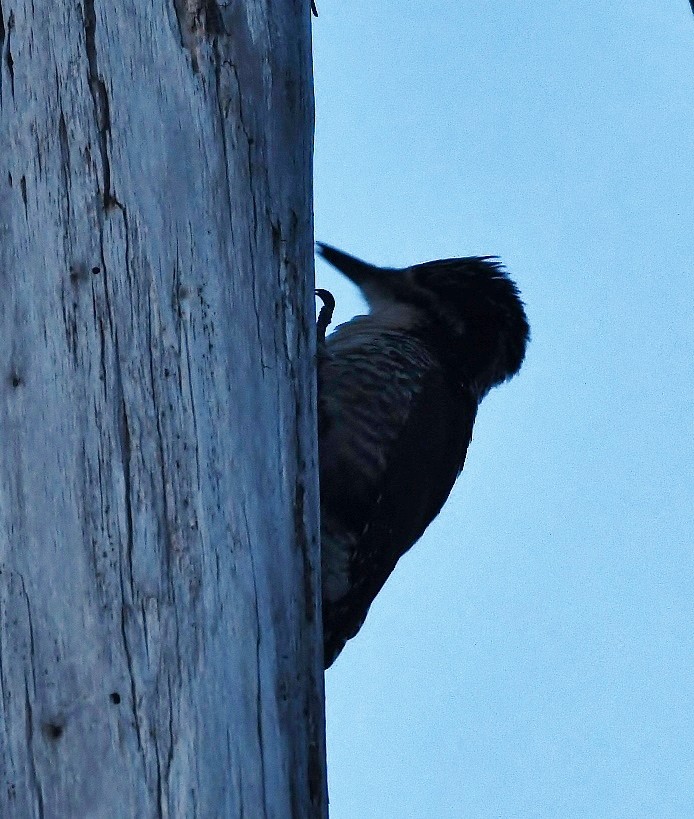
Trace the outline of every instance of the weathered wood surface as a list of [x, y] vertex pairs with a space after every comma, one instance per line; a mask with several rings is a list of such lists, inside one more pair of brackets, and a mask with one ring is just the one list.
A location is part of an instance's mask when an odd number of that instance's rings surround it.
[[324, 816], [326, 809], [319, 619], [316, 463], [314, 411], [311, 168], [313, 126], [309, 6], [305, 0], [222, 3], [198, 0], [32, 3], [25, 0], [0, 0], [0, 801], [0, 817], [198, 817]]

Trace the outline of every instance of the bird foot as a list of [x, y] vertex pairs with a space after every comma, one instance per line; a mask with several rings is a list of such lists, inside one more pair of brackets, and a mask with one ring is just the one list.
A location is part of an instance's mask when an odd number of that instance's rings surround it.
[[319, 312], [316, 329], [318, 345], [322, 345], [325, 341], [326, 331], [332, 320], [333, 313], [335, 306], [335, 300], [332, 294], [327, 289], [315, 289], [316, 296], [322, 301], [323, 305]]

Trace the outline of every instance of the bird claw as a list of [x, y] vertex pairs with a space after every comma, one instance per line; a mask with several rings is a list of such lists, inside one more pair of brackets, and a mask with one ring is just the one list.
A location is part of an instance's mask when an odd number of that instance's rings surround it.
[[316, 329], [318, 345], [323, 344], [325, 340], [326, 331], [331, 322], [335, 306], [335, 300], [331, 292], [325, 289], [320, 288], [315, 290], [315, 295], [322, 301], [323, 305], [319, 312]]

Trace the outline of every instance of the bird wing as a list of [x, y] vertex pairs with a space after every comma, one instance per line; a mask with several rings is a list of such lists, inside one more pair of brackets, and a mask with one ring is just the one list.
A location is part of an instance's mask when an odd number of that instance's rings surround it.
[[477, 408], [475, 395], [454, 382], [427, 346], [410, 334], [384, 333], [370, 345], [353, 329], [340, 335], [340, 329], [328, 339], [325, 355], [319, 366], [319, 402], [324, 628], [326, 668], [359, 629], [373, 600], [403, 553], [415, 543], [440, 510], [464, 464]]

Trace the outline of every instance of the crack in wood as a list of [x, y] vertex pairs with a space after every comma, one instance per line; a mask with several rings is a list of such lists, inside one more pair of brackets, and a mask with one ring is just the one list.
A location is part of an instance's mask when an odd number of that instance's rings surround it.
[[[11, 95], [14, 99], [15, 93], [15, 82], [14, 61], [11, 49], [11, 38], [15, 24], [14, 11], [10, 12], [8, 17], [6, 27], [4, 21], [4, 14], [1, 2], [0, 5], [0, 54], [5, 51], [4, 57], [10, 81], [10, 89]], [[2, 98], [2, 73], [0, 70], [0, 101]]]
[[178, 25], [181, 44], [190, 54], [193, 73], [199, 73], [198, 44], [206, 38], [213, 38], [217, 35], [226, 33], [221, 12], [216, 0], [173, 0], [174, 8]]
[[110, 133], [110, 114], [108, 96], [105, 83], [99, 73], [98, 66], [96, 44], [96, 19], [94, 5], [94, 0], [84, 0], [84, 19], [85, 41], [88, 63], [88, 80], [95, 111], [97, 128], [99, 136], [99, 149], [102, 165], [103, 207], [107, 209], [116, 202], [111, 193], [111, 176], [110, 161], [108, 151], [108, 140]]

